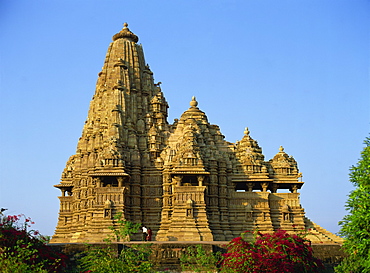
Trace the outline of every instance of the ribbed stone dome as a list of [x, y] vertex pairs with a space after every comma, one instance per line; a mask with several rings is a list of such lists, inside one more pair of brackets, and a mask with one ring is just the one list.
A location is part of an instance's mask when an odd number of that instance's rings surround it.
[[113, 41], [117, 41], [115, 40], [122, 38], [126, 38], [133, 41], [133, 42], [137, 43], [139, 39], [137, 35], [136, 35], [132, 32], [129, 30], [128, 25], [127, 23], [124, 23], [124, 28], [118, 33], [113, 36]]

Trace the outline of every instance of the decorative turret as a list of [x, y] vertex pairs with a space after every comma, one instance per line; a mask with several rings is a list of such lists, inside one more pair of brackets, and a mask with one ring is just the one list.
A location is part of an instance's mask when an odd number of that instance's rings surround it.
[[208, 123], [208, 120], [205, 113], [198, 108], [198, 103], [194, 95], [192, 98], [192, 99], [189, 104], [190, 104], [190, 108], [182, 114], [180, 120], [184, 121], [190, 119], [194, 119], [205, 124]]
[[[219, 130], [218, 126], [209, 124], [206, 114], [198, 108], [198, 103], [193, 96], [190, 104], [190, 108], [184, 112], [176, 123], [174, 130], [168, 139], [168, 145], [161, 154], [164, 164], [164, 172], [168, 173], [171, 178], [171, 182], [164, 183], [164, 191], [168, 192], [168, 186], [174, 189], [173, 193], [164, 197], [164, 204], [173, 204], [170, 206], [165, 206], [162, 215], [161, 231], [158, 235], [158, 240], [165, 240], [170, 233], [177, 229], [175, 228], [181, 218], [181, 214], [187, 200], [183, 199], [187, 191], [191, 191], [192, 200], [200, 200], [202, 204], [200, 207], [195, 206], [195, 210], [200, 215], [206, 215], [204, 208], [206, 204], [209, 211], [216, 216], [216, 212], [226, 216], [227, 192], [227, 170], [227, 165], [232, 166], [229, 157], [228, 144]], [[214, 232], [215, 238], [225, 240], [225, 234], [218, 230], [221, 224], [212, 216], [209, 220], [200, 218], [191, 223], [200, 227], [208, 232], [209, 228], [213, 228]], [[208, 198], [205, 198], [205, 186], [208, 186]], [[216, 202], [222, 205], [218, 207], [215, 206]], [[173, 200], [182, 200], [174, 203]], [[228, 226], [227, 222], [222, 224]]]
[[250, 137], [250, 133], [248, 127], [244, 130], [244, 136], [241, 141], [236, 143], [236, 155], [240, 162], [241, 167], [241, 171], [247, 174], [251, 174], [266, 173], [267, 171], [266, 167], [264, 163], [264, 155], [262, 154], [262, 150], [259, 146], [257, 141], [256, 141]]
[[273, 159], [269, 161], [273, 169], [275, 175], [297, 175], [298, 173], [297, 163], [293, 157], [292, 156], [288, 157], [290, 156], [284, 152], [284, 148], [280, 145], [279, 151], [280, 152], [276, 154]]
[[271, 167], [270, 171], [271, 171], [275, 186], [280, 189], [290, 189], [293, 193], [297, 192], [297, 190], [301, 188], [304, 182], [298, 180], [301, 176], [297, 167], [297, 163], [293, 157], [284, 152], [284, 148], [280, 146], [279, 151], [272, 159], [268, 161]]
[[264, 155], [262, 154], [262, 150], [258, 144], [259, 143], [250, 136], [250, 132], [247, 126], [244, 131], [244, 135], [241, 141], [236, 142], [234, 146], [234, 154], [235, 152], [234, 164], [237, 168], [234, 168], [234, 176], [233, 180], [235, 184], [235, 189], [248, 191], [259, 190], [266, 191], [269, 187], [272, 181], [268, 173], [267, 163], [264, 160]]
[[192, 168], [194, 172], [199, 172], [209, 170], [213, 161], [221, 160], [225, 162], [229, 161], [228, 153], [222, 152], [222, 150], [227, 151], [227, 144], [218, 127], [219, 126], [209, 124], [206, 114], [197, 107], [198, 103], [195, 97], [192, 97], [190, 104], [190, 108], [184, 112], [176, 123], [176, 127], [168, 140], [168, 145], [162, 155], [163, 160], [168, 167], [173, 168], [173, 171], [188, 168]]

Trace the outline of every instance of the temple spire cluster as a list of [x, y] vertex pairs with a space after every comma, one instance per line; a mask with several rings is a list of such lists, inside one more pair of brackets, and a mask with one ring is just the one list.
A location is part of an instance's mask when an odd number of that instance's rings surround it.
[[[142, 46], [137, 44], [139, 39], [124, 23], [123, 29], [113, 36], [113, 42], [109, 45], [102, 70], [99, 74], [95, 91], [75, 154], [70, 157], [62, 174], [61, 182], [54, 186], [61, 190], [59, 219], [52, 242], [56, 243], [91, 242], [102, 242], [110, 232], [109, 226], [115, 225], [114, 214], [123, 213], [124, 218], [135, 223], [141, 223], [153, 230], [153, 239], [160, 241], [223, 241], [232, 239], [247, 229], [258, 229], [263, 232], [270, 232], [281, 228], [293, 232], [309, 228], [316, 230], [318, 239], [334, 242], [340, 239], [308, 220], [300, 203], [298, 190], [303, 186], [296, 160], [287, 154], [282, 147], [272, 159], [266, 160], [257, 141], [252, 138], [249, 129], [245, 127], [244, 136], [236, 143], [227, 142], [217, 125], [210, 124], [206, 115], [199, 107], [195, 96], [191, 99], [189, 108], [172, 124], [168, 124], [168, 104], [161, 89], [161, 82], [155, 83], [152, 72], [145, 60]], [[138, 240], [142, 237], [138, 234], [131, 239]]]

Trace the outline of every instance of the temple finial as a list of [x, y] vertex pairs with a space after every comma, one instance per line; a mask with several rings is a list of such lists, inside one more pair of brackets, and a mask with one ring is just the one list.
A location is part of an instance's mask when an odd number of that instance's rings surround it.
[[190, 104], [191, 107], [197, 107], [198, 103], [196, 100], [195, 96], [193, 96], [191, 101]]
[[136, 43], [138, 42], [139, 38], [133, 33], [132, 33], [128, 27], [128, 23], [126, 22], [122, 25], [124, 25], [123, 29], [118, 33], [113, 36], [113, 41], [114, 41], [121, 38], [127, 39]]
[[284, 150], [283, 146], [280, 146], [279, 150], [280, 152], [284, 152]]
[[245, 135], [249, 135], [250, 132], [248, 127], [246, 127], [244, 133]]

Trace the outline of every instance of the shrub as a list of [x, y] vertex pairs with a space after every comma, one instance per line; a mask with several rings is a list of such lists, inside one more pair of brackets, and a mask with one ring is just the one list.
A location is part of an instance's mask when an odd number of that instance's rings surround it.
[[90, 246], [85, 252], [83, 257], [79, 259], [79, 263], [82, 270], [86, 272], [103, 273], [110, 273], [137, 272], [146, 273], [151, 272], [153, 265], [148, 259], [151, 252], [150, 247], [137, 245], [139, 246], [125, 247], [118, 255], [117, 251], [108, 245], [108, 248], [96, 247]]
[[88, 246], [88, 249], [84, 252], [79, 260], [79, 267], [86, 272], [103, 273], [136, 272], [147, 273], [152, 271], [153, 266], [149, 259], [151, 252], [150, 244], [138, 245], [133, 245], [130, 247], [124, 246], [124, 247], [119, 254], [111, 245], [113, 241], [119, 242], [120, 240], [129, 241], [133, 233], [137, 233], [141, 225], [133, 223], [124, 219], [122, 213], [117, 213], [114, 218], [117, 225], [109, 227], [113, 234], [103, 241], [108, 242], [105, 248], [93, 246]]
[[141, 226], [140, 222], [135, 224], [130, 221], [125, 220], [122, 212], [118, 212], [120, 213], [115, 214], [114, 219], [117, 225], [108, 227], [112, 232], [112, 235], [108, 235], [106, 239], [104, 241], [108, 243], [115, 241], [118, 242], [122, 240], [123, 241], [130, 241], [133, 234], [138, 232]]
[[212, 253], [214, 252], [208, 252], [204, 249], [202, 245], [196, 245], [195, 247], [193, 246], [188, 247], [184, 253], [180, 257], [180, 262], [182, 270], [186, 271], [190, 270], [194, 272], [217, 272], [217, 265], [221, 257], [220, 252]]
[[[27, 231], [27, 228], [31, 227], [31, 224], [35, 224], [31, 220], [23, 215], [16, 215], [12, 216], [2, 216], [0, 219], [0, 268], [5, 272], [62, 272], [66, 265], [67, 256], [61, 253], [55, 251], [50, 247], [46, 245], [47, 239], [46, 237], [40, 235], [38, 231], [32, 230]], [[21, 222], [23, 218], [23, 223]]]
[[319, 272], [324, 269], [322, 262], [313, 256], [309, 240], [305, 239], [305, 234], [289, 234], [285, 231], [279, 230], [271, 234], [263, 234], [259, 232], [255, 232], [253, 241], [249, 242], [244, 239], [248, 234], [248, 231], [243, 233], [241, 237], [234, 238], [227, 246], [227, 253], [223, 254], [223, 259], [221, 263], [221, 272], [267, 272], [271, 273], [290, 272]]

